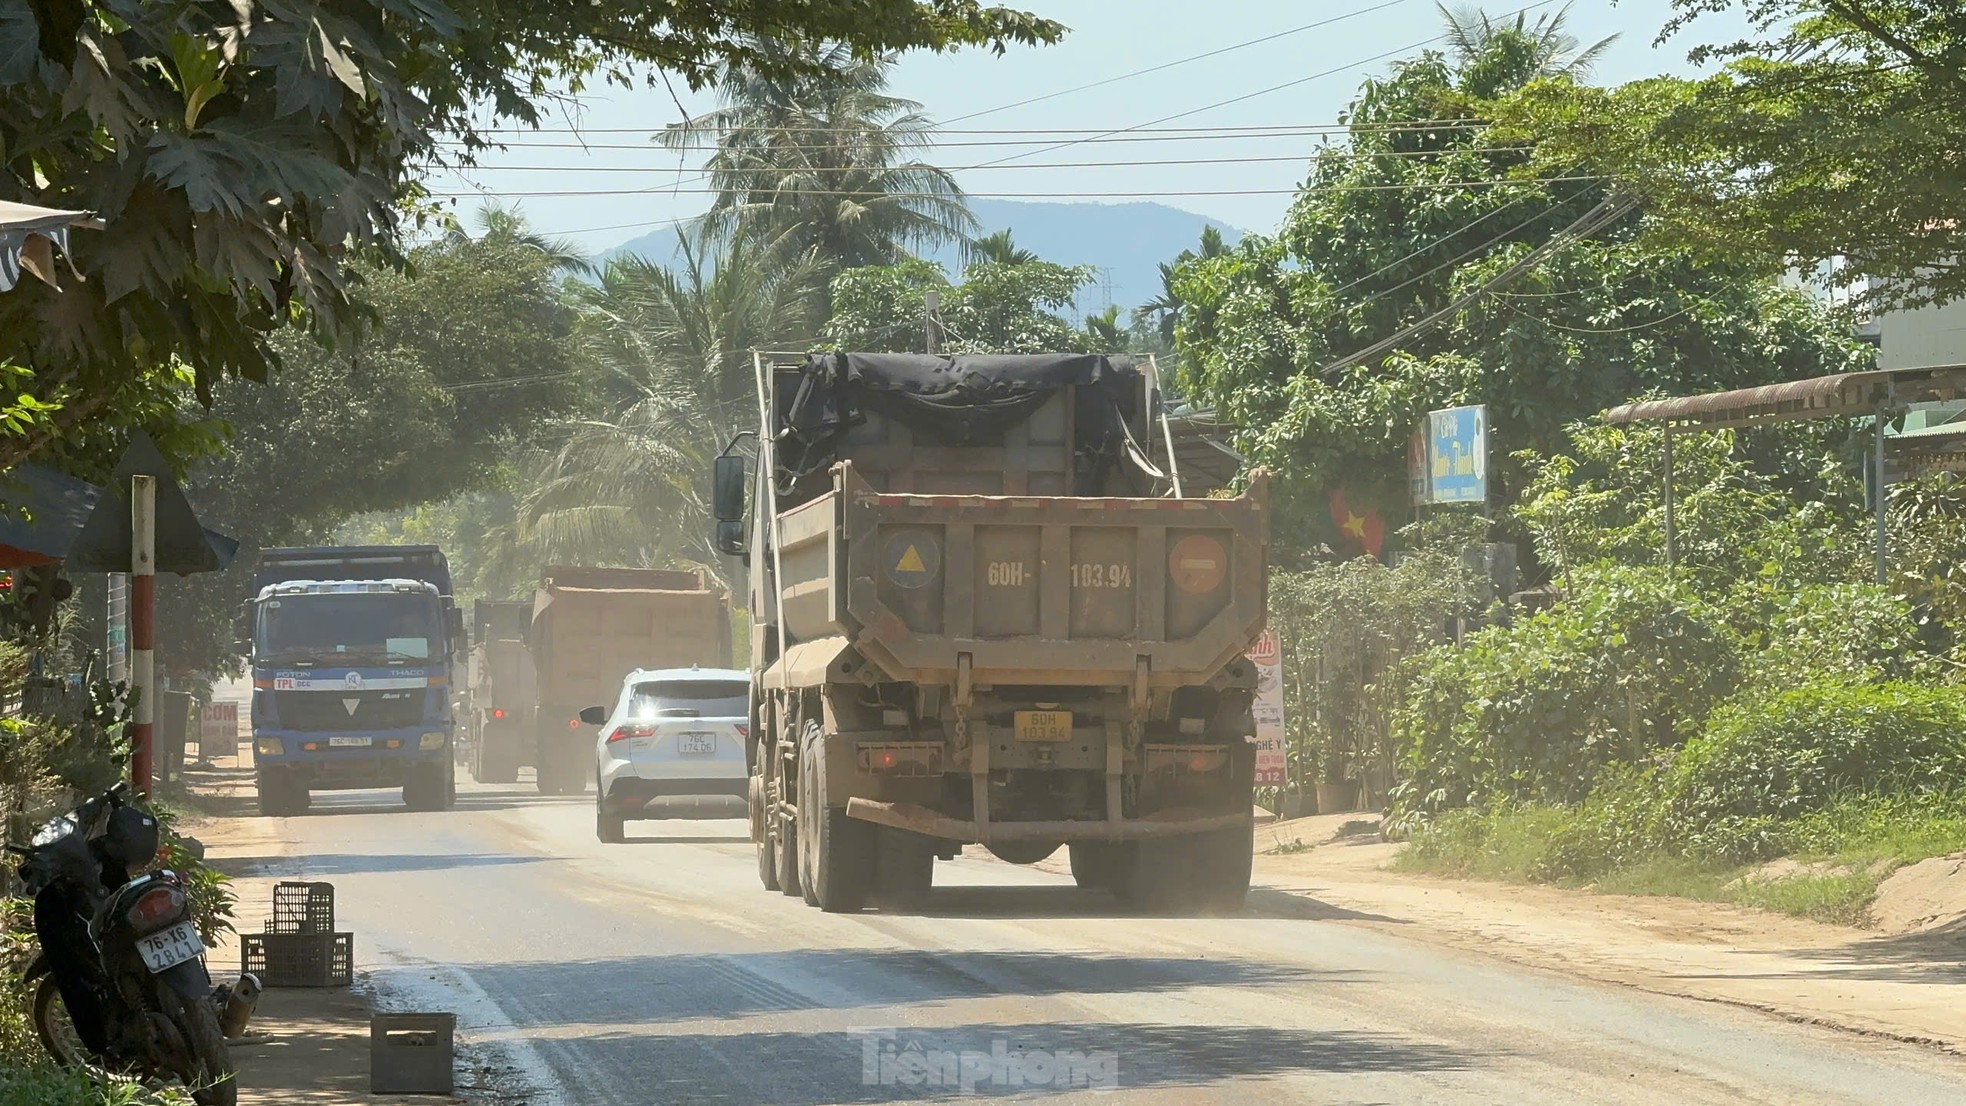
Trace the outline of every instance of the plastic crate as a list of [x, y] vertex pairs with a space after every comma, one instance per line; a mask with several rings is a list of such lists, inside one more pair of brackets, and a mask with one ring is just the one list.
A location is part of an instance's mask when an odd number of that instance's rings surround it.
[[265, 987], [342, 987], [352, 985], [353, 933], [311, 933], [295, 934], [265, 933], [241, 935], [242, 971], [256, 974]]
[[452, 1095], [455, 1091], [453, 1069], [456, 1015], [449, 1013], [386, 1013], [373, 1015], [371, 1026], [371, 1094]]
[[335, 929], [334, 890], [332, 884], [323, 882], [299, 882], [287, 881], [275, 885], [272, 916], [265, 922], [265, 932], [271, 934], [331, 934]]

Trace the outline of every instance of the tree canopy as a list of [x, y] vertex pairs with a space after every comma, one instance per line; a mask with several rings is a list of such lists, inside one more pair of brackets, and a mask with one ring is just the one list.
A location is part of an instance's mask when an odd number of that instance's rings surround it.
[[1744, 42], [1695, 48], [1694, 59], [1728, 62], [1722, 72], [1699, 81], [1660, 77], [1605, 90], [1560, 82], [1537, 83], [1499, 111], [1512, 131], [1539, 137], [1542, 164], [1587, 165], [1647, 198], [1652, 239], [1731, 263], [1748, 257], [1769, 265], [1847, 259], [1839, 273], [1873, 306], [1955, 300], [1966, 293], [1966, 178], [1958, 153], [1966, 144], [1966, 12], [1949, 0], [1674, 0], [1680, 14], [1661, 41], [1711, 12], [1737, 7], [1752, 19], [1760, 34]]
[[926, 293], [933, 289], [942, 293], [938, 314], [946, 336], [944, 352], [1030, 353], [1087, 349], [1094, 332], [1072, 326], [1061, 314], [1093, 276], [1092, 268], [1039, 261], [982, 261], [965, 267], [961, 284], [952, 284], [938, 264], [918, 259], [891, 266], [865, 267], [846, 271], [833, 281], [833, 313], [821, 337], [834, 348], [894, 352], [920, 350], [925, 339]]
[[487, 142], [486, 120], [538, 123], [555, 87], [577, 92], [591, 80], [653, 79], [656, 65], [698, 86], [728, 65], [784, 77], [821, 69], [817, 43], [832, 43], [862, 61], [909, 48], [1053, 41], [1063, 30], [1056, 22], [972, 0], [889, 0], [789, 7], [769, 0], [736, 0], [718, 5], [590, 0], [493, 5], [414, 0], [0, 0], [0, 196], [96, 212], [106, 227], [74, 248], [78, 275], [62, 292], [29, 284], [0, 300], [0, 362], [25, 367], [33, 376], [33, 428], [0, 438], [0, 465], [103, 420], [115, 423], [135, 391], [172, 391], [178, 363], [191, 369], [201, 398], [229, 374], [264, 380], [277, 356], [272, 333], [294, 321], [339, 339], [361, 315], [343, 267], [357, 257], [402, 260], [403, 202], [417, 199], [416, 173], [430, 164], [464, 159]]
[[[1742, 264], [1704, 263], [1689, 251], [1658, 247], [1640, 234], [1650, 215], [1630, 213], [1586, 239], [1565, 232], [1607, 196], [1605, 183], [1573, 169], [1526, 170], [1532, 151], [1491, 129], [1481, 105], [1534, 78], [1548, 66], [1534, 42], [1505, 26], [1492, 34], [1485, 54], [1453, 63], [1435, 52], [1398, 64], [1389, 78], [1368, 80], [1350, 109], [1347, 141], [1317, 151], [1307, 183], [1278, 232], [1179, 266], [1174, 283], [1186, 387], [1238, 427], [1246, 456], [1280, 471], [1286, 489], [1313, 496], [1339, 487], [1405, 516], [1408, 441], [1425, 411], [1470, 402], [1490, 405], [1493, 457], [1528, 448], [1550, 453], [1565, 445], [1564, 425], [1652, 389], [1682, 392], [1783, 380], [1858, 367], [1865, 356], [1839, 324], [1800, 294], [1778, 286], [1770, 270]], [[1436, 315], [1440, 324], [1413, 332], [1386, 356], [1326, 372], [1376, 342]], [[1506, 489], [1521, 483], [1506, 463], [1490, 469]], [[1510, 270], [1544, 246], [1550, 251], [1519, 276]]]

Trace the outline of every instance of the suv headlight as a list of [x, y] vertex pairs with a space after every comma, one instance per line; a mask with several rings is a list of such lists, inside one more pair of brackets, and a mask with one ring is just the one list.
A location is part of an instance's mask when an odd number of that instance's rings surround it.
[[447, 732], [439, 731], [422, 733], [420, 740], [420, 750], [425, 751], [432, 751], [442, 748], [448, 736]]

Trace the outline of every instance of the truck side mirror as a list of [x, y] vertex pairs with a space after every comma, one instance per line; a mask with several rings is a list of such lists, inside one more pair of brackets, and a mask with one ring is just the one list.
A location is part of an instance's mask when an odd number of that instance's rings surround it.
[[604, 706], [591, 706], [580, 710], [578, 717], [582, 723], [597, 726], [604, 725], [608, 719], [608, 712]]
[[713, 494], [714, 516], [720, 522], [742, 521], [745, 512], [746, 486], [746, 461], [741, 454], [725, 454], [714, 459]]
[[713, 476], [713, 512], [717, 522], [715, 544], [719, 552], [732, 556], [742, 556], [747, 552], [745, 531], [746, 469], [745, 457], [727, 453], [715, 458]]

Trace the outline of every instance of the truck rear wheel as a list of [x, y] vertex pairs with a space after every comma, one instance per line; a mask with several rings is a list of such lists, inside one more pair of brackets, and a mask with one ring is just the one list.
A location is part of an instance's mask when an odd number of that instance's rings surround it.
[[293, 816], [304, 812], [310, 804], [310, 796], [306, 787], [291, 771], [278, 768], [257, 770], [256, 786], [258, 810], [262, 816], [275, 817]]
[[758, 876], [763, 887], [769, 891], [778, 889], [778, 875], [775, 855], [772, 850], [768, 830], [764, 780], [760, 765], [754, 762], [749, 776], [747, 790], [747, 805], [750, 831], [753, 843]]
[[804, 892], [808, 902], [829, 913], [852, 913], [865, 908], [871, 889], [874, 863], [873, 825], [849, 818], [844, 809], [829, 807], [828, 778], [822, 736], [813, 724], [802, 745], [803, 786], [798, 806], [803, 822], [800, 832], [806, 858]]
[[520, 736], [507, 726], [482, 723], [478, 729], [478, 735], [471, 754], [471, 776], [479, 783], [508, 784], [516, 782], [520, 759], [519, 752]]
[[1253, 820], [1247, 823], [1202, 834], [1192, 842], [1197, 854], [1196, 874], [1200, 882], [1199, 890], [1202, 903], [1210, 909], [1225, 912], [1237, 912], [1243, 908], [1250, 885], [1253, 861]]
[[1068, 849], [1071, 872], [1075, 882], [1079, 888], [1090, 891], [1111, 891], [1114, 885], [1120, 849], [1118, 845], [1100, 842], [1070, 843]]
[[909, 910], [921, 908], [932, 890], [935, 847], [930, 840], [906, 831], [885, 827], [877, 827], [873, 895], [876, 905], [885, 910]]

